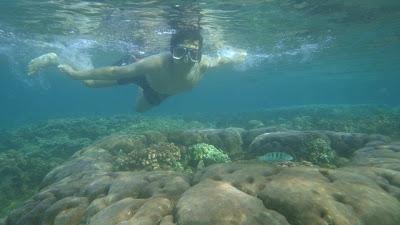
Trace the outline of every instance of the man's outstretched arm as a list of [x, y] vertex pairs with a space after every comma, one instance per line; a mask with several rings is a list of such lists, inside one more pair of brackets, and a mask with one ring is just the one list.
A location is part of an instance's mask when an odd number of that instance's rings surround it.
[[204, 56], [201, 62], [203, 69], [207, 69], [217, 67], [226, 64], [232, 64], [239, 63], [243, 62], [246, 58], [247, 57], [247, 53], [245, 50], [239, 49], [228, 48], [228, 49], [223, 50], [218, 54], [219, 55], [214, 57], [208, 56]]
[[162, 54], [155, 55], [144, 58], [139, 61], [135, 63], [124, 66], [110, 66], [87, 70], [75, 70], [72, 66], [65, 64], [59, 64], [58, 56], [54, 53], [49, 53], [31, 60], [28, 66], [28, 74], [32, 75], [36, 73], [41, 69], [50, 65], [57, 65], [61, 72], [65, 73], [69, 76], [74, 79], [81, 80], [117, 80], [125, 78], [129, 78], [145, 74], [150, 74], [157, 70], [161, 69], [162, 65], [165, 60], [165, 56]]
[[163, 62], [165, 61], [162, 54], [158, 54], [144, 58], [137, 62], [124, 66], [114, 66], [102, 67], [94, 69], [86, 70], [76, 70], [70, 66], [65, 64], [58, 65], [58, 68], [63, 72], [70, 76], [71, 78], [79, 80], [117, 80], [125, 78], [130, 78], [141, 75], [154, 73], [156, 71], [162, 69]]

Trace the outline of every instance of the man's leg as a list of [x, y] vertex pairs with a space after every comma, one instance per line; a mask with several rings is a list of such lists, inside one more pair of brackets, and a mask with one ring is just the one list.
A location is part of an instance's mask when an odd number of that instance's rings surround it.
[[154, 105], [148, 102], [148, 101], [145, 97], [143, 93], [143, 89], [140, 87], [138, 87], [138, 96], [136, 100], [136, 105], [135, 110], [138, 112], [143, 112], [147, 111], [153, 107]]
[[48, 53], [31, 60], [28, 65], [28, 75], [33, 75], [37, 74], [40, 70], [46, 67], [53, 65], [57, 65], [59, 64], [58, 60], [59, 61], [57, 54], [53, 53]]
[[88, 87], [95, 88], [108, 87], [112, 86], [116, 86], [120, 85], [118, 81], [116, 80], [84, 80], [83, 83]]

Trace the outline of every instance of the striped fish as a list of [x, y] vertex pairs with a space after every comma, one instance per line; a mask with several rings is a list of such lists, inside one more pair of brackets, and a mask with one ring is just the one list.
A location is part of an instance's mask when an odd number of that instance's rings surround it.
[[263, 161], [268, 161], [266, 162], [275, 161], [291, 161], [295, 158], [294, 157], [285, 152], [269, 152], [264, 155], [257, 157], [258, 160]]

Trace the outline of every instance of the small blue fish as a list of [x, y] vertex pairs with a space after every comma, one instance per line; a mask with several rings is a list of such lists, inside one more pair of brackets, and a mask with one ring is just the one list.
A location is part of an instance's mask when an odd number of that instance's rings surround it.
[[269, 152], [264, 155], [257, 157], [258, 160], [263, 161], [268, 161], [266, 162], [275, 161], [291, 161], [295, 158], [287, 153], [283, 152]]

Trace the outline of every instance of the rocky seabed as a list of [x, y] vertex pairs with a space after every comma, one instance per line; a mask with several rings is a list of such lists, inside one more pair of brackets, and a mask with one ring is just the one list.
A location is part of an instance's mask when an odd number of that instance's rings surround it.
[[186, 225], [400, 225], [400, 144], [380, 135], [355, 134], [325, 131], [299, 131], [277, 130], [273, 128], [262, 128], [247, 130], [236, 128], [223, 129], [189, 130], [163, 134], [159, 133], [141, 137], [141, 144], [161, 142], [173, 143], [178, 146], [200, 143], [212, 144], [225, 151], [232, 156], [239, 158], [261, 155], [271, 151], [283, 151], [293, 153], [311, 137], [320, 136], [326, 138], [338, 155], [348, 158], [348, 162], [337, 168], [329, 168], [299, 163], [286, 164], [282, 165], [251, 160], [235, 160], [230, 163], [215, 164], [198, 170], [194, 174], [169, 170], [147, 171], [143, 170], [123, 171], [116, 170], [115, 154], [119, 151], [138, 148], [137, 135], [112, 135], [75, 153], [70, 160], [51, 171], [44, 179], [40, 191], [21, 207], [13, 211], [5, 220], [5, 225]]

